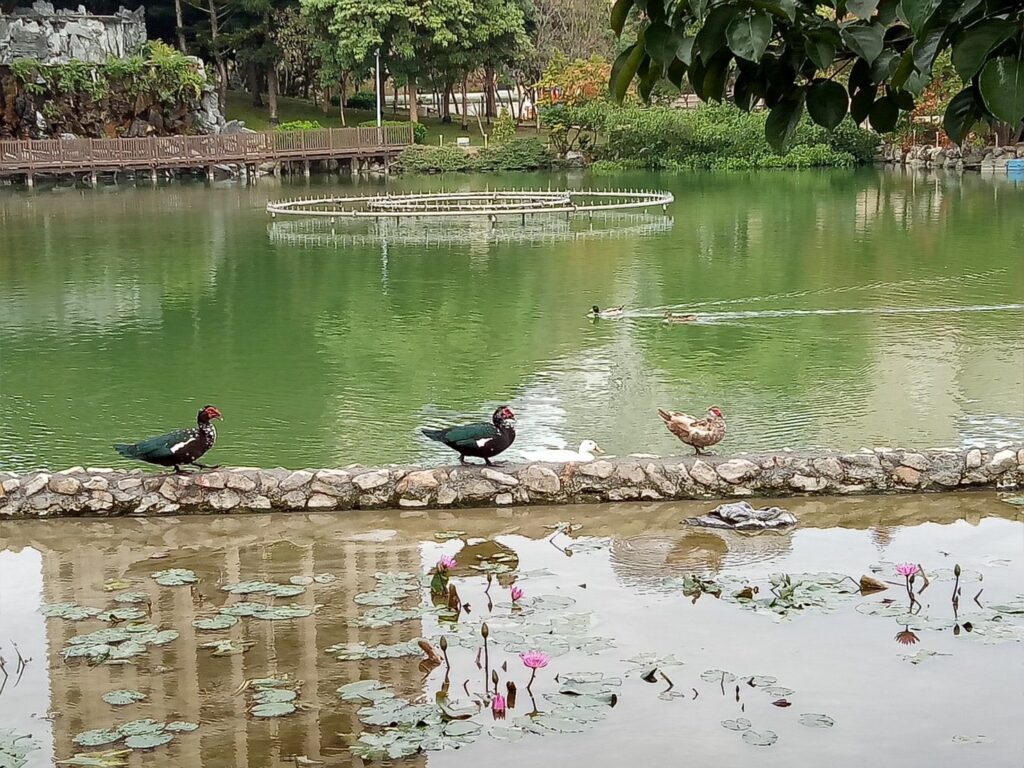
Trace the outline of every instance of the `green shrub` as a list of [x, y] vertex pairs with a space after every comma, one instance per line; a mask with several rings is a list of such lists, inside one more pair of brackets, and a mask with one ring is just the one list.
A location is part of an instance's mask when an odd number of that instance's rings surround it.
[[[382, 120], [382, 126], [396, 126], [407, 127], [413, 124], [413, 133], [414, 143], [419, 144], [424, 144], [426, 140], [428, 131], [427, 127], [423, 124], [418, 122], [414, 124], [408, 121]], [[376, 127], [377, 124], [375, 120], [360, 122], [357, 127]]]
[[496, 144], [502, 144], [516, 138], [517, 126], [516, 121], [509, 110], [504, 110], [496, 119], [489, 137], [490, 142]]
[[312, 120], [294, 120], [281, 123], [276, 126], [276, 130], [283, 131], [303, 131], [322, 130], [323, 126], [318, 121]]
[[560, 154], [577, 147], [592, 154], [595, 160], [621, 162], [627, 166], [657, 169], [714, 169], [729, 170], [823, 166], [843, 167], [872, 160], [878, 141], [877, 135], [859, 128], [849, 118], [831, 132], [815, 125], [806, 116], [801, 123], [788, 154], [780, 156], [774, 153], [764, 139], [765, 111], [747, 113], [729, 104], [705, 104], [693, 110], [679, 110], [663, 107], [617, 106], [601, 100], [578, 106], [551, 105], [542, 111], [542, 119], [549, 128], [552, 148]]
[[473, 150], [462, 149], [456, 146], [409, 146], [398, 156], [395, 169], [404, 173], [450, 173], [455, 172], [529, 170], [545, 167], [551, 163], [551, 156], [541, 140], [532, 138], [517, 138], [507, 142]]
[[372, 110], [376, 108], [376, 95], [372, 92], [357, 92], [348, 97], [346, 103], [346, 107], [353, 109]]

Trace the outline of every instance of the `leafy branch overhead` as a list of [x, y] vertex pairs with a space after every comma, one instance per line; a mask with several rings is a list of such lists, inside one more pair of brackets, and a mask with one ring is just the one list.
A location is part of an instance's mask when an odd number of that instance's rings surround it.
[[616, 0], [611, 12], [610, 28], [621, 38], [629, 20], [637, 38], [618, 55], [610, 74], [610, 94], [621, 101], [634, 79], [641, 97], [646, 100], [657, 82], [665, 78], [682, 89], [685, 79], [702, 100], [723, 100], [731, 83], [733, 101], [746, 111], [762, 100], [771, 111], [765, 129], [767, 141], [779, 152], [788, 147], [805, 108], [812, 121], [831, 130], [849, 114], [858, 124], [866, 120], [879, 132], [892, 131], [902, 113], [913, 112], [916, 100], [932, 80], [936, 57], [948, 50], [963, 86], [944, 112], [943, 127], [952, 140], [961, 143], [980, 120], [1005, 122], [1018, 131], [1024, 118], [1024, 4], [1017, 0], [647, 0]]

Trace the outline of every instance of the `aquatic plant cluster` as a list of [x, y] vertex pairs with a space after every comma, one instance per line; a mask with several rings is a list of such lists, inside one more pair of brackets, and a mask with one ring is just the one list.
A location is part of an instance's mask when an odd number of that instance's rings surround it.
[[[752, 747], [767, 748], [777, 743], [780, 735], [760, 724], [758, 712], [770, 706], [788, 711], [799, 701], [798, 693], [771, 675], [709, 669], [687, 680], [677, 670], [685, 664], [676, 657], [647, 654], [621, 660], [622, 676], [578, 668], [579, 658], [614, 651], [614, 640], [596, 635], [593, 614], [575, 609], [576, 599], [540, 585], [554, 573], [520, 569], [517, 553], [499, 541], [469, 538], [462, 530], [434, 534], [445, 550], [427, 572], [381, 571], [374, 574], [375, 587], [351, 597], [363, 610], [349, 625], [374, 630], [417, 619], [436, 628], [406, 641], [381, 644], [339, 643], [325, 649], [338, 662], [405, 658], [417, 660], [424, 679], [437, 681], [435, 691], [405, 693], [377, 679], [354, 679], [336, 689], [340, 701], [352, 704], [365, 730], [347, 736], [348, 749], [363, 760], [397, 760], [428, 751], [462, 748], [485, 736], [507, 743], [530, 737], [582, 732], [601, 723], [622, 700], [628, 677], [658, 686], [656, 697], [667, 703], [715, 694], [742, 701], [741, 716], [721, 720], [721, 726]], [[694, 603], [712, 598], [773, 619], [793, 621], [806, 612], [827, 612], [855, 602], [858, 613], [896, 620], [895, 643], [919, 648], [902, 659], [915, 666], [939, 653], [921, 645], [930, 632], [947, 632], [989, 643], [1024, 640], [1024, 595], [996, 604], [983, 603], [983, 574], [960, 566], [932, 570], [921, 563], [876, 563], [859, 580], [842, 573], [774, 573], [760, 579], [694, 573], [661, 580], [659, 591]], [[127, 664], [178, 638], [178, 631], [149, 624], [149, 596], [129, 579], [110, 579], [103, 585], [113, 604], [104, 607], [65, 602], [42, 607], [45, 616], [70, 622], [103, 621], [111, 626], [70, 637], [63, 654], [66, 663]], [[241, 620], [311, 620], [320, 605], [286, 603], [311, 589], [332, 590], [338, 580], [332, 573], [293, 576], [285, 582], [252, 580], [219, 584], [229, 602], [192, 622], [201, 633], [217, 633], [234, 627]], [[77, 753], [62, 764], [122, 766], [134, 751], [155, 749], [201, 727], [191, 722], [159, 722], [146, 718], [84, 731], [72, 739], [79, 748], [103, 750]], [[284, 674], [245, 681], [233, 694], [246, 697], [246, 712], [255, 720], [290, 716], [311, 708], [301, 700], [302, 682]], [[578, 536], [581, 525], [567, 522], [551, 525], [550, 545], [566, 556], [609, 548], [611, 539]], [[12, 731], [0, 731], [0, 765], [20, 767], [35, 744]], [[202, 580], [193, 570], [169, 567], [148, 574], [163, 589], [192, 589]], [[119, 711], [147, 702], [147, 692], [119, 688], [102, 694], [102, 700]], [[217, 656], [246, 653], [256, 642], [215, 636], [206, 646]], [[830, 729], [836, 722], [830, 714], [796, 709], [793, 722], [809, 728]], [[459, 594], [477, 592], [472, 609]]]

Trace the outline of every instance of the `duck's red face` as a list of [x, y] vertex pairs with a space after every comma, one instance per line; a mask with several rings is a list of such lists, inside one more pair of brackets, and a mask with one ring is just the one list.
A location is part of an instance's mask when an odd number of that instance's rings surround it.
[[216, 407], [208, 405], [203, 408], [203, 412], [208, 420], [219, 419], [223, 420], [223, 417], [220, 411]]
[[716, 418], [722, 418], [723, 415], [721, 411], [718, 407], [713, 406], [707, 410], [709, 414]]
[[509, 407], [505, 406], [497, 409], [494, 415], [495, 420], [506, 421], [515, 419], [515, 414]]

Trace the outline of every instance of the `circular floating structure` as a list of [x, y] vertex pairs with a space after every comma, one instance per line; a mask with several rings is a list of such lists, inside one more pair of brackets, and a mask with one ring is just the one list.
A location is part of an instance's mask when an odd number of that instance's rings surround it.
[[605, 189], [601, 190], [517, 190], [513, 189], [476, 192], [439, 192], [320, 197], [286, 200], [268, 203], [266, 209], [272, 216], [302, 216], [334, 219], [345, 218], [361, 218], [382, 219], [441, 217], [485, 217], [493, 221], [502, 216], [520, 216], [525, 220], [525, 215], [595, 213], [662, 207], [663, 212], [675, 200], [671, 193], [664, 191]]

